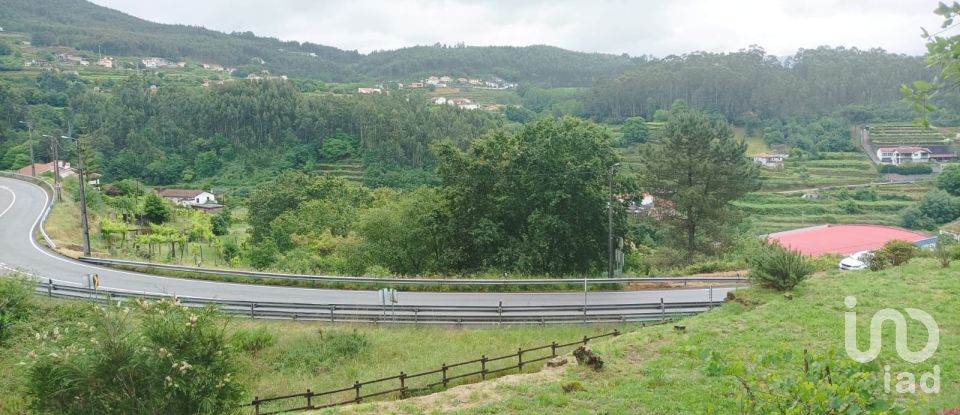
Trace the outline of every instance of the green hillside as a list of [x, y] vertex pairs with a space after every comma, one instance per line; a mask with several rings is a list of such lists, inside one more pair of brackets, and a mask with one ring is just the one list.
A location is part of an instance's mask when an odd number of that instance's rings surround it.
[[[960, 287], [955, 264], [952, 269], [942, 269], [932, 260], [916, 260], [908, 265], [880, 272], [835, 272], [803, 282], [790, 297], [760, 289], [739, 290], [733, 300], [717, 310], [684, 320], [682, 332], [671, 325], [650, 327], [592, 346], [606, 363], [600, 373], [573, 365], [552, 374], [527, 375], [495, 386], [467, 386], [436, 395], [393, 403], [361, 405], [322, 413], [419, 413], [452, 412], [460, 414], [574, 414], [595, 413], [618, 414], [722, 414], [749, 413], [741, 405], [744, 388], [734, 376], [725, 374], [724, 366], [745, 365], [747, 372], [741, 375], [758, 396], [766, 392], [757, 386], [756, 377], [771, 376], [769, 386], [780, 380], [787, 383], [803, 370], [804, 350], [812, 356], [837, 354], [828, 360], [838, 384], [842, 367], [853, 363], [844, 353], [844, 297], [856, 295], [860, 349], [865, 349], [870, 316], [882, 308], [918, 308], [932, 315], [941, 329], [940, 346], [930, 359], [914, 365], [897, 357], [893, 324], [884, 327], [882, 351], [869, 380], [861, 380], [880, 396], [898, 403], [910, 413], [935, 413], [960, 406], [960, 381], [957, 370], [960, 363], [960, 344], [950, 334], [960, 328], [959, 301], [955, 294]], [[890, 365], [895, 385], [897, 373], [908, 371], [919, 377], [937, 365], [941, 368], [940, 393], [884, 394], [882, 365]], [[926, 337], [922, 324], [907, 317], [910, 350], [920, 350]], [[580, 391], [565, 393], [560, 385], [576, 381], [584, 388]], [[858, 412], [851, 410], [832, 413], [900, 413], [874, 411]], [[817, 411], [776, 412], [781, 413], [829, 413]]]
[[27, 33], [35, 46], [63, 46], [115, 56], [152, 56], [208, 62], [234, 67], [262, 67], [276, 73], [331, 82], [407, 79], [428, 74], [495, 76], [512, 81], [520, 81], [555, 86], [588, 86], [601, 77], [613, 77], [634, 64], [634, 59], [625, 56], [575, 52], [547, 46], [511, 47], [468, 47], [418, 46], [366, 55], [329, 46], [257, 36], [251, 32], [227, 34], [195, 26], [154, 23], [82, 0], [0, 0], [0, 26], [9, 31]]

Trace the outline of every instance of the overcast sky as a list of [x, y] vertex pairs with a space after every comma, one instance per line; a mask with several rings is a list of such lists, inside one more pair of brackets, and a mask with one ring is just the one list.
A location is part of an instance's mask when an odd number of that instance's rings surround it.
[[799, 48], [813, 48], [821, 45], [869, 47], [881, 47], [889, 51], [921, 55], [924, 51], [920, 28], [939, 30], [940, 19], [932, 14], [936, 0], [591, 0], [357, 0], [337, 1], [315, 0], [92, 0], [96, 3], [156, 22], [198, 25], [221, 31], [252, 31], [258, 35], [290, 40], [306, 41], [364, 52], [398, 48], [406, 46], [464, 42], [469, 45], [515, 45], [548, 44], [574, 50], [661, 56], [698, 50], [715, 52], [734, 51], [756, 43], [777, 56], [791, 55]]

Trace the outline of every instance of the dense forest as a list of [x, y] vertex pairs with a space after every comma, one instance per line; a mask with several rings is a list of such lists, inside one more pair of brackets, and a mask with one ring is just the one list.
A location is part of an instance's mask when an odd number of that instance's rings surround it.
[[653, 117], [657, 110], [669, 107], [674, 100], [681, 99], [693, 107], [719, 112], [734, 122], [753, 115], [763, 118], [817, 114], [823, 115], [846, 107], [853, 116], [856, 111], [888, 111], [884, 107], [901, 99], [899, 86], [920, 79], [932, 79], [935, 71], [925, 65], [921, 57], [892, 54], [879, 49], [834, 48], [824, 47], [799, 51], [794, 55], [783, 60], [767, 54], [759, 46], [733, 53], [711, 53], [699, 52], [647, 61], [614, 78], [600, 82], [589, 97], [589, 114], [599, 120], [618, 121], [631, 116]]
[[[395, 94], [388, 96], [310, 95], [299, 92], [291, 83], [282, 81], [236, 82], [214, 88], [167, 87], [160, 77], [132, 77], [108, 89], [90, 88], [75, 79], [44, 72], [33, 85], [0, 88], [0, 101], [7, 119], [0, 130], [17, 128], [23, 137], [24, 130], [16, 121], [30, 118], [43, 134], [66, 130], [66, 119], [72, 120], [73, 133], [89, 138], [94, 155], [92, 162], [107, 180], [137, 177], [154, 186], [219, 177], [214, 183], [232, 186], [274, 176], [277, 171], [291, 169], [314, 171], [318, 163], [363, 162], [368, 186], [403, 186], [427, 183], [432, 165], [429, 144], [445, 138], [461, 145], [499, 124], [495, 116], [485, 112], [463, 110], [448, 106], [432, 106], [420, 95]], [[20, 167], [26, 155], [26, 146], [9, 141], [0, 144], [8, 154], [0, 168]], [[41, 161], [49, 156], [38, 147]]]

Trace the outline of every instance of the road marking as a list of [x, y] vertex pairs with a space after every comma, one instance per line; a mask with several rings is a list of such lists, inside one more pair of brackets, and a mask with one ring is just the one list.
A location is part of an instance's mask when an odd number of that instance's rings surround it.
[[0, 186], [0, 189], [3, 189], [7, 191], [11, 194], [12, 198], [12, 199], [9, 206], [1, 212], [0, 213], [0, 217], [1, 217], [9, 211], [14, 205], [16, 201], [16, 195], [9, 187], [5, 186]]

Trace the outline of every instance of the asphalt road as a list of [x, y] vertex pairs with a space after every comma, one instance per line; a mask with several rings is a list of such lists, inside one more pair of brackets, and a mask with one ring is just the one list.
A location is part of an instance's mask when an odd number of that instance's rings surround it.
[[[49, 195], [37, 185], [18, 180], [0, 177], [0, 268], [8, 270], [16, 269], [62, 284], [82, 286], [86, 274], [97, 273], [100, 277], [102, 290], [123, 291], [137, 293], [178, 295], [228, 300], [325, 304], [380, 304], [377, 291], [340, 290], [268, 286], [182, 279], [118, 270], [85, 264], [53, 253], [33, 238], [33, 230], [40, 220], [49, 201]], [[501, 301], [504, 306], [545, 305], [583, 305], [584, 292], [522, 293], [483, 293], [399, 292], [399, 304], [420, 306], [443, 305], [497, 306]], [[670, 302], [686, 302], [707, 301], [710, 296], [707, 288], [637, 291], [588, 292], [587, 304], [630, 304]], [[713, 291], [713, 299], [721, 299], [734, 288], [717, 286]]]

